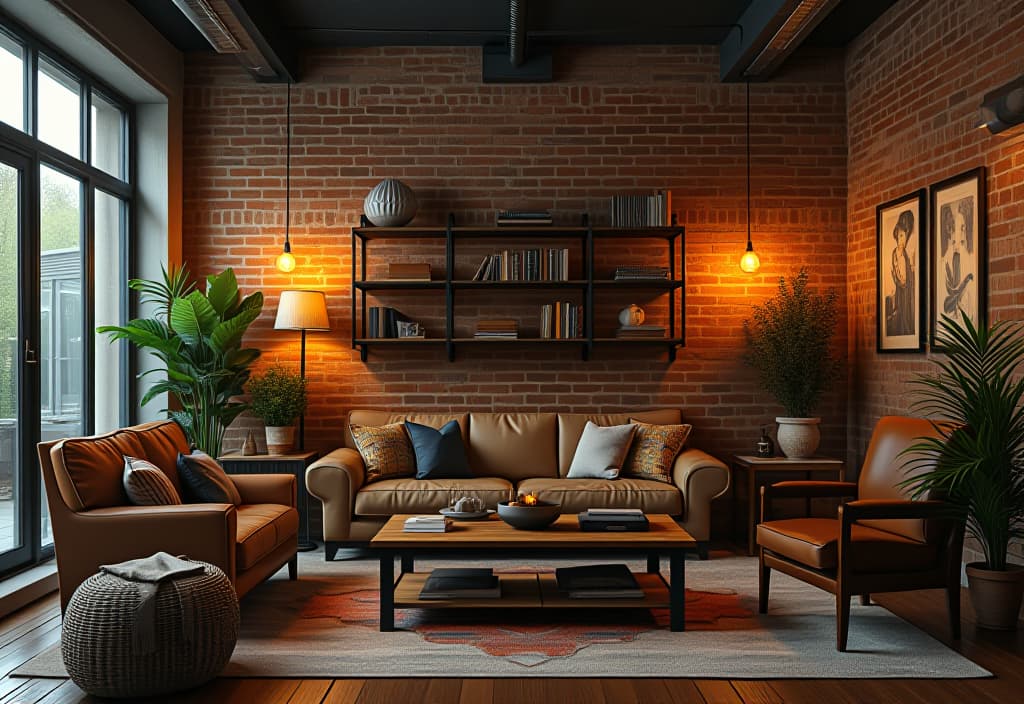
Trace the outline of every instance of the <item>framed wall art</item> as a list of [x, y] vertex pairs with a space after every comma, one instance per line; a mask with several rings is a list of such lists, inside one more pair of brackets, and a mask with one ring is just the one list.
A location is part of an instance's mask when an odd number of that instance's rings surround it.
[[931, 298], [930, 321], [930, 342], [932, 349], [942, 350], [942, 339], [935, 339], [939, 321], [943, 315], [958, 317], [963, 310], [975, 325], [985, 325], [987, 316], [987, 252], [985, 174], [985, 167], [979, 167], [932, 185], [930, 191], [930, 282]]
[[919, 190], [878, 206], [876, 212], [877, 351], [881, 353], [896, 352], [923, 352], [925, 343], [926, 307], [927, 298], [924, 274], [926, 262], [926, 190]]

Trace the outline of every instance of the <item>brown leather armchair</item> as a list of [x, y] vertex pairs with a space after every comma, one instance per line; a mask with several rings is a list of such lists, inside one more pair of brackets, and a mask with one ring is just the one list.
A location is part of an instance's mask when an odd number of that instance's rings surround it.
[[[949, 518], [947, 504], [938, 500], [909, 500], [910, 491], [898, 485], [907, 477], [904, 467], [907, 457], [900, 454], [920, 437], [937, 435], [929, 420], [891, 416], [880, 418], [872, 436], [858, 482], [790, 481], [762, 487], [762, 523], [756, 528], [760, 559], [759, 611], [767, 614], [771, 569], [775, 569], [836, 595], [837, 649], [844, 652], [847, 648], [851, 596], [860, 594], [862, 603], [869, 603], [870, 593], [937, 588], [946, 588], [952, 638], [960, 638], [960, 575], [964, 525]], [[770, 512], [773, 499], [829, 497], [854, 499], [840, 506], [836, 518], [800, 518], [771, 520]]]

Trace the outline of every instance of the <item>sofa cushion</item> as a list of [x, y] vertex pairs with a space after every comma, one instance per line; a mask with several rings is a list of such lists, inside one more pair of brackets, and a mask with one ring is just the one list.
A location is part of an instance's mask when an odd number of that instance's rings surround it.
[[[772, 521], [757, 525], [757, 542], [766, 549], [816, 569], [831, 570], [837, 568], [840, 521], [830, 518], [796, 518]], [[929, 569], [935, 565], [937, 555], [936, 546], [897, 534], [854, 523], [851, 527], [852, 554], [850, 565], [855, 572], [900, 572]]]
[[479, 497], [486, 507], [494, 508], [498, 501], [508, 500], [512, 494], [513, 488], [512, 483], [500, 478], [442, 479], [427, 479], [404, 478], [382, 480], [365, 486], [355, 495], [354, 514], [361, 516], [389, 516], [394, 514], [411, 513], [432, 514], [451, 503], [454, 493]]
[[517, 494], [534, 493], [542, 500], [562, 503], [562, 514], [576, 513], [591, 508], [640, 508], [646, 513], [656, 513], [680, 516], [683, 510], [681, 493], [675, 486], [655, 481], [623, 477], [615, 480], [595, 479], [539, 478], [524, 480], [517, 485]]
[[[407, 420], [434, 428], [440, 428], [450, 421], [455, 420], [459, 425], [464, 443], [468, 443], [469, 431], [469, 413], [458, 414], [404, 413], [375, 410], [352, 410], [349, 414], [348, 421], [349, 425], [372, 426], [382, 426], [397, 423], [403, 423]], [[350, 433], [346, 433], [344, 440], [346, 447], [359, 450]]]
[[130, 502], [135, 505], [143, 506], [180, 505], [182, 501], [178, 492], [164, 472], [159, 468], [147, 460], [125, 456], [124, 461], [123, 484]]
[[417, 479], [468, 478], [473, 476], [466, 454], [459, 426], [456, 421], [451, 421], [438, 429], [406, 420], [405, 427], [414, 449]]
[[560, 476], [566, 476], [570, 467], [578, 444], [586, 424], [589, 421], [601, 426], [621, 425], [629, 423], [633, 419], [641, 422], [659, 424], [677, 424], [681, 422], [681, 412], [677, 409], [661, 409], [648, 411], [628, 413], [582, 414], [558, 414], [558, 470]]
[[190, 445], [182, 428], [174, 420], [166, 420], [149, 423], [129, 429], [139, 441], [142, 446], [144, 453], [143, 457], [158, 467], [170, 480], [175, 489], [181, 494], [182, 489], [180, 479], [177, 469], [177, 457], [179, 453], [189, 454]]
[[567, 476], [572, 479], [583, 478], [616, 479], [620, 473], [636, 429], [634, 424], [610, 426], [600, 426], [588, 421], [582, 435]]
[[277, 504], [244, 504], [237, 507], [236, 554], [236, 565], [238, 570], [247, 570], [289, 539], [297, 539], [299, 521], [297, 509], [291, 507]]
[[469, 459], [474, 471], [478, 476], [497, 476], [513, 481], [534, 477], [556, 477], [558, 471], [556, 447], [556, 415], [549, 413], [474, 413], [470, 415]]
[[674, 461], [683, 448], [692, 428], [689, 424], [659, 425], [637, 422], [635, 434], [621, 474], [638, 478], [671, 483]]
[[189, 454], [179, 453], [177, 463], [179, 474], [182, 480], [183, 494], [186, 503], [227, 503], [237, 505], [242, 503], [241, 497], [236, 487], [217, 460], [200, 450], [196, 450]]
[[53, 447], [51, 456], [55, 461], [55, 472], [62, 498], [73, 511], [128, 505], [129, 501], [123, 485], [124, 456], [144, 457], [144, 451], [137, 437], [131, 431], [119, 430], [105, 435], [64, 440]]
[[415, 475], [416, 471], [416, 462], [412, 444], [403, 422], [379, 426], [362, 426], [355, 424], [350, 424], [350, 430], [366, 468], [366, 482], [370, 483], [384, 479]]

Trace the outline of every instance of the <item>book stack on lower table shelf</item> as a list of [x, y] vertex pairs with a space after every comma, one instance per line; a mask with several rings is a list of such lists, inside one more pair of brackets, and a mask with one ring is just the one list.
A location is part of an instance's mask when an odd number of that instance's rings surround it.
[[418, 515], [412, 516], [405, 520], [403, 528], [404, 532], [434, 532], [441, 533], [446, 532], [452, 524], [452, 520], [442, 515]]
[[603, 564], [574, 567], [556, 568], [556, 580], [559, 591], [564, 593], [571, 599], [597, 599], [620, 598], [624, 599], [643, 598], [645, 595], [636, 578], [625, 564]]
[[419, 594], [419, 598], [425, 600], [500, 598], [502, 594], [500, 581], [491, 568], [436, 568], [428, 576]]
[[475, 339], [518, 339], [518, 324], [516, 320], [512, 319], [482, 319], [477, 322], [476, 329], [474, 336]]

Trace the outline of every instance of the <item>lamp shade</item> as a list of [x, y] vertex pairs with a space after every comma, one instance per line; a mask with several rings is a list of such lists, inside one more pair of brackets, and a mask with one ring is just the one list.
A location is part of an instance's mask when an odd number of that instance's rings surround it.
[[281, 296], [274, 327], [275, 329], [292, 330], [313, 330], [326, 331], [331, 330], [326, 306], [326, 298], [324, 293], [320, 291], [304, 290], [283, 290]]

